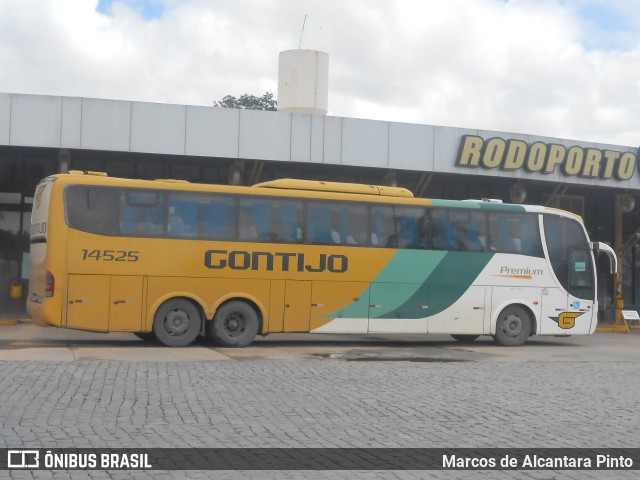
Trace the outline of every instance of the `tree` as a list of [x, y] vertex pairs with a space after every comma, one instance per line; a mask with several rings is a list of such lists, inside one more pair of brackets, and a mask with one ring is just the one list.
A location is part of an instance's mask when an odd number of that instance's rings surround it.
[[272, 93], [266, 92], [263, 96], [257, 97], [253, 95], [245, 94], [241, 95], [239, 98], [229, 95], [225, 96], [221, 101], [214, 101], [214, 107], [247, 109], [275, 111], [277, 110], [277, 100], [274, 99]]

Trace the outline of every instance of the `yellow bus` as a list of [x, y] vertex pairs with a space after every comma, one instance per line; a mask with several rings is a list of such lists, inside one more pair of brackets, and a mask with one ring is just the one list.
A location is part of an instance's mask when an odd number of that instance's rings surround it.
[[509, 205], [493, 201], [460, 201], [419, 199], [403, 188], [329, 182], [280, 179], [248, 187], [194, 184], [173, 180], [148, 181], [112, 178], [103, 173], [74, 171], [45, 178], [36, 188], [31, 223], [31, 280], [26, 309], [36, 324], [101, 332], [132, 332], [143, 338], [155, 338], [167, 346], [186, 346], [203, 334], [225, 348], [250, 345], [255, 336], [278, 332], [353, 333], [447, 333], [462, 341], [471, 341], [481, 335], [492, 335], [501, 345], [520, 345], [533, 335], [570, 335], [594, 333], [597, 321], [597, 307], [594, 250], [608, 253], [615, 271], [615, 256], [609, 246], [590, 242], [580, 218], [570, 213], [538, 206]]

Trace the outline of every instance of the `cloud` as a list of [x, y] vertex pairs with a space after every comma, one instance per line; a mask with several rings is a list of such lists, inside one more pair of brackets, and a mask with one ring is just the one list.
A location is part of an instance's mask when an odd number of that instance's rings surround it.
[[[638, 145], [640, 137], [640, 44], [638, 32], [640, 1], [605, 0], [447, 0], [300, 0], [293, 2], [286, 0], [115, 0], [103, 1], [71, 0], [4, 0], [0, 5], [0, 91], [207, 105], [229, 94], [277, 92], [278, 52], [299, 47], [317, 49], [330, 53], [329, 114], [333, 115], [527, 133], [626, 145]], [[302, 37], [303, 16], [308, 15]]]

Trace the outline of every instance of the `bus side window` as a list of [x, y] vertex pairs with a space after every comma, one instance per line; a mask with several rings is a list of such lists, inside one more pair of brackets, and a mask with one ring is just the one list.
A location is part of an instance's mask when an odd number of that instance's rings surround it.
[[514, 248], [514, 244], [510, 240], [507, 219], [507, 215], [496, 213], [492, 213], [490, 216], [490, 250], [504, 252], [513, 252]]
[[302, 229], [300, 228], [302, 215], [301, 203], [295, 201], [276, 199], [244, 198], [240, 199], [239, 236], [241, 241], [255, 241], [285, 243], [299, 243], [302, 239]]
[[490, 234], [491, 238], [490, 243], [492, 250], [508, 253], [515, 253], [536, 256], [541, 256], [543, 255], [538, 226], [538, 217], [534, 215], [490, 213]]
[[332, 222], [332, 218], [331, 209], [327, 206], [321, 206], [309, 204], [307, 218], [307, 239], [310, 243], [327, 244], [340, 243], [336, 241], [336, 235], [332, 235], [332, 233], [338, 233], [333, 229]]
[[352, 202], [309, 202], [307, 209], [307, 239], [309, 243], [352, 245], [367, 245], [368, 218], [366, 206]]
[[235, 239], [235, 202], [233, 199], [218, 197], [212, 197], [204, 207], [202, 215], [204, 219], [200, 228], [202, 237], [218, 240], [231, 240]]
[[265, 201], [259, 201], [253, 205], [253, 212], [256, 231], [258, 241], [268, 241], [272, 238], [270, 237], [272, 224], [272, 207]]
[[255, 226], [253, 205], [247, 198], [241, 198], [239, 203], [238, 218], [238, 236], [240, 241], [253, 241], [257, 240], [257, 231]]
[[287, 243], [297, 243], [301, 242], [303, 237], [301, 226], [301, 206], [299, 203], [285, 202], [277, 208], [278, 214], [278, 222], [281, 239], [280, 241]]
[[521, 241], [522, 249], [522, 253], [528, 255], [542, 257], [543, 253], [537, 215], [533, 216], [528, 216], [521, 221], [521, 227], [522, 237]]
[[177, 194], [170, 194], [169, 200], [168, 235], [171, 236], [187, 238], [196, 238], [198, 235], [198, 209], [197, 196], [192, 196]]
[[475, 212], [467, 210], [451, 211], [448, 213], [455, 218], [455, 227], [457, 231], [461, 249], [465, 251], [479, 252], [484, 251], [486, 243], [486, 214], [479, 212]]
[[164, 232], [164, 219], [163, 196], [154, 192], [123, 191], [121, 210], [121, 232], [126, 235], [157, 236], [161, 236]]
[[426, 214], [422, 209], [395, 207], [395, 234], [387, 240], [388, 246], [396, 248], [421, 249], [426, 248], [426, 244], [420, 232], [424, 233]]
[[434, 209], [432, 212], [432, 233], [431, 244], [433, 249], [444, 250], [458, 250], [459, 246], [458, 232], [456, 226], [448, 219], [448, 210], [438, 209]]
[[387, 247], [390, 238], [395, 235], [394, 220], [394, 214], [391, 206], [375, 206], [371, 208], [371, 246], [378, 247]]
[[426, 209], [421, 216], [418, 221], [418, 233], [424, 248], [430, 248], [431, 236], [431, 213], [430, 209]]
[[353, 203], [349, 204], [335, 206], [339, 213], [339, 228], [338, 232], [340, 236], [341, 243], [349, 245], [367, 245], [368, 216], [366, 206]]

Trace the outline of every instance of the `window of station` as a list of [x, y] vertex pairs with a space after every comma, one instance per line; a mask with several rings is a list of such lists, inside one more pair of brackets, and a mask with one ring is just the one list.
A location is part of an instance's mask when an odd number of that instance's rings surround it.
[[108, 175], [113, 177], [134, 178], [137, 176], [136, 173], [135, 163], [128, 160], [117, 160], [113, 159], [106, 162], [104, 167]]
[[177, 163], [175, 164], [171, 164], [169, 170], [169, 178], [176, 179], [184, 180], [192, 182], [197, 182], [201, 177], [200, 167], [198, 165], [194, 165], [181, 163]]
[[21, 157], [0, 155], [0, 192], [20, 192], [23, 184], [23, 160]]
[[56, 174], [56, 161], [52, 158], [29, 158], [26, 164], [27, 167], [26, 178], [25, 192], [32, 196], [37, 186], [42, 179], [50, 175]]
[[302, 206], [300, 201], [257, 197], [245, 197], [240, 199], [239, 205], [238, 228], [238, 237], [240, 241], [280, 242], [287, 243], [299, 243], [303, 240], [302, 223]]
[[137, 166], [137, 174], [139, 178], [144, 179], [154, 179], [169, 178], [167, 165], [163, 163], [157, 163], [149, 161], [140, 161]]
[[70, 165], [70, 170], [93, 171], [97, 171], [108, 172], [104, 162], [97, 160], [89, 158], [77, 158], [77, 156], [72, 155]]
[[367, 236], [368, 224], [367, 206], [358, 203], [308, 202], [307, 207], [307, 242], [316, 244], [368, 245]]

